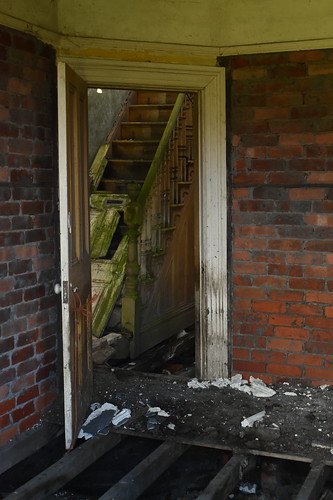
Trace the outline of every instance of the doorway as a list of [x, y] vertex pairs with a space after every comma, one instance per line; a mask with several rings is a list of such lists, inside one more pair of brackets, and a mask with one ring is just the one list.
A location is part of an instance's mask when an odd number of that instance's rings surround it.
[[[67, 176], [67, 158], [74, 144], [68, 144], [68, 136], [66, 131], [71, 125], [67, 117], [66, 102], [63, 97], [66, 93], [66, 73], [64, 69], [64, 62], [73, 69], [87, 86], [125, 89], [130, 88], [163, 89], [198, 93], [199, 139], [198, 150], [199, 177], [198, 181], [199, 201], [198, 213], [199, 259], [199, 286], [196, 292], [196, 302], [199, 306], [196, 320], [200, 326], [200, 336], [197, 340], [196, 351], [197, 361], [195, 361], [199, 378], [208, 379], [228, 376], [228, 348], [229, 342], [227, 317], [228, 313], [227, 258], [227, 185], [226, 162], [225, 97], [225, 76], [224, 69], [219, 67], [206, 67], [166, 64], [144, 63], [70, 57], [62, 57], [59, 61], [58, 95], [59, 99], [59, 170], [61, 180]], [[61, 244], [64, 248], [68, 248], [68, 202], [64, 191], [60, 206], [60, 220], [63, 220]], [[64, 315], [63, 320], [63, 336], [69, 346], [71, 336], [69, 321], [65, 319], [71, 308], [67, 295], [63, 292], [62, 299]], [[73, 363], [80, 362], [80, 358], [71, 361], [70, 349], [66, 349], [65, 373], [73, 371]], [[63, 273], [62, 281], [63, 289], [69, 290], [71, 283], [67, 283]], [[72, 387], [67, 397], [71, 401]], [[70, 431], [67, 440], [70, 444]], [[75, 419], [75, 411], [71, 414]], [[78, 129], [83, 128], [77, 123]]]
[[[88, 92], [88, 115], [90, 172], [92, 191], [90, 196], [92, 276], [92, 308], [93, 358], [96, 363], [109, 362], [115, 364], [126, 356], [126, 345], [132, 358], [187, 329], [192, 332], [191, 337], [194, 342], [195, 306], [195, 282], [199, 267], [195, 259], [198, 253], [197, 222], [195, 218], [197, 211], [197, 116], [196, 94], [159, 90], [126, 90], [90, 88]], [[137, 239], [132, 250], [138, 257], [132, 268], [126, 267], [131, 243], [129, 236], [134, 227], [137, 231]], [[134, 204], [139, 204], [142, 215], [141, 224], [136, 228], [128, 213], [134, 209]], [[126, 301], [130, 301], [133, 293], [137, 295], [134, 307], [126, 311]], [[131, 318], [132, 309], [136, 315]], [[121, 307], [125, 300], [125, 310]]]

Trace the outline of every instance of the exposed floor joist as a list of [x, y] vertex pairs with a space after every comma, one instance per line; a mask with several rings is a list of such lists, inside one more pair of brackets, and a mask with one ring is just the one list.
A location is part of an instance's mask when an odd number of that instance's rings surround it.
[[240, 474], [242, 470], [244, 462], [246, 462], [246, 456], [242, 455], [234, 455], [210, 482], [205, 490], [196, 500], [220, 500], [230, 494], [239, 482]]
[[[244, 455], [233, 455], [227, 463], [210, 482], [201, 495], [197, 497], [197, 500], [220, 500], [222, 494], [224, 499], [224, 497], [232, 492], [237, 486], [241, 477], [245, 470], [249, 468], [249, 459]], [[255, 466], [255, 460], [252, 460], [251, 456], [251, 465]]]
[[329, 468], [324, 464], [319, 464], [313, 467], [312, 467], [301, 488], [295, 500], [316, 500], [320, 498], [320, 495], [327, 479], [329, 475]]
[[116, 446], [121, 441], [122, 437], [115, 435], [108, 435], [97, 439], [89, 440], [71, 452], [67, 454], [44, 471], [23, 485], [4, 499], [7, 500], [25, 500], [32, 497], [35, 500], [43, 500], [49, 495], [55, 492], [61, 487], [67, 483], [112, 448]]
[[[95, 463], [102, 455], [120, 443], [123, 436], [113, 433], [107, 436], [89, 440], [69, 453], [5, 498], [7, 500], [32, 498], [36, 500], [48, 498], [89, 466]], [[115, 484], [99, 497], [99, 500], [134, 500], [144, 494], [152, 484], [174, 465], [179, 457], [191, 447], [187, 444], [171, 441], [165, 441], [130, 470]], [[247, 453], [234, 454], [196, 498], [200, 500], [217, 500], [237, 491], [243, 476], [260, 464], [260, 454], [256, 457]], [[296, 500], [319, 500], [332, 471], [332, 467], [323, 463], [314, 465], [306, 477], [305, 471], [303, 482], [297, 493]], [[282, 462], [291, 458], [281, 456]], [[114, 466], [110, 462], [110, 467]]]
[[3, 473], [40, 449], [52, 439], [63, 432], [63, 429], [57, 425], [53, 424], [46, 424], [34, 429], [29, 430], [16, 440], [11, 441], [1, 448], [1, 456], [4, 457], [0, 462], [0, 474], [4, 474]]
[[164, 472], [185, 452], [188, 446], [177, 443], [166, 442], [161, 445], [135, 467], [103, 495], [98, 500], [108, 500], [112, 499], [123, 500], [134, 500], [139, 496]]

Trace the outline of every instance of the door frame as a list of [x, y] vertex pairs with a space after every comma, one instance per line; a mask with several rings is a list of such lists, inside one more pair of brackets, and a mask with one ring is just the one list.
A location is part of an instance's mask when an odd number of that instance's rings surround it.
[[196, 347], [196, 365], [199, 378], [210, 379], [228, 376], [228, 359], [229, 345], [228, 322], [227, 241], [227, 186], [225, 68], [216, 67], [121, 61], [99, 58], [86, 58], [61, 56], [57, 60], [65, 62], [91, 87], [146, 89], [198, 92], [198, 152], [199, 174], [198, 186], [199, 206], [198, 228], [199, 264], [199, 288], [196, 292], [196, 314], [200, 332]]

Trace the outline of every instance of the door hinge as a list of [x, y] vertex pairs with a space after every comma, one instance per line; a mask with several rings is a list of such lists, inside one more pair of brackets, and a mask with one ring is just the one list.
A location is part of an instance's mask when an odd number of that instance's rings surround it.
[[63, 281], [62, 288], [62, 302], [67, 304], [68, 302], [68, 296], [69, 292], [68, 285], [68, 281]]

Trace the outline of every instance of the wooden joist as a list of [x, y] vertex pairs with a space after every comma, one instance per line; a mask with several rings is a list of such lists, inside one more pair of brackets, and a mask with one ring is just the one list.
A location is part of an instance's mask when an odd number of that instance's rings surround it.
[[23, 485], [5, 498], [5, 500], [25, 500], [29, 498], [35, 500], [41, 500], [49, 497], [46, 496], [55, 492], [64, 485], [97, 460], [108, 451], [114, 447], [121, 441], [122, 437], [114, 434], [88, 440], [83, 444], [69, 453], [45, 470]]
[[227, 463], [216, 475], [210, 482], [202, 494], [197, 497], [197, 500], [219, 500], [228, 496], [238, 484], [244, 470], [248, 468], [248, 457], [241, 455], [233, 455]]
[[16, 440], [14, 440], [1, 447], [0, 474], [2, 474], [14, 466], [46, 445], [49, 441], [63, 432], [62, 428], [56, 425], [48, 424], [44, 424], [36, 429], [31, 429], [23, 434]]
[[188, 447], [178, 443], [165, 442], [161, 445], [135, 467], [117, 483], [100, 497], [99, 500], [109, 500], [113, 499], [122, 500], [133, 500], [140, 496], [145, 490], [183, 454]]
[[329, 467], [324, 464], [317, 464], [311, 468], [295, 500], [317, 500], [319, 499], [326, 481], [330, 472]]

